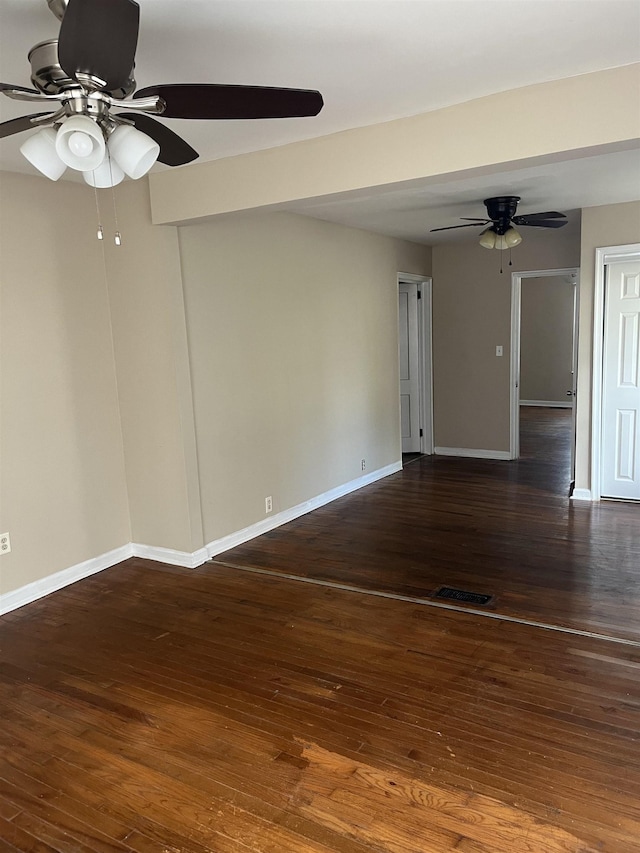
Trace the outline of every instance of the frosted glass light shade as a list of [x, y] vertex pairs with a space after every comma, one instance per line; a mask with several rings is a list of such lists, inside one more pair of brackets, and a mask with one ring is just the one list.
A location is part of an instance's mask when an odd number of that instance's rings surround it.
[[21, 153], [34, 167], [51, 180], [57, 181], [66, 170], [66, 165], [59, 157], [56, 152], [56, 132], [51, 128], [45, 128], [28, 138], [20, 147]]
[[103, 161], [105, 153], [105, 143], [101, 128], [90, 117], [83, 115], [74, 115], [67, 119], [57, 133], [56, 142], [56, 151], [61, 160], [72, 168], [83, 172], [96, 169]]
[[83, 172], [83, 176], [86, 183], [93, 187], [102, 188], [112, 187], [122, 182], [125, 176], [123, 171], [114, 160], [107, 154], [101, 164], [95, 170]]
[[508, 248], [512, 248], [518, 245], [522, 242], [522, 237], [518, 231], [514, 228], [510, 227], [506, 232], [504, 236], [505, 241]]
[[108, 145], [111, 156], [125, 173], [133, 179], [139, 179], [149, 171], [156, 161], [160, 152], [160, 147], [154, 140], [130, 125], [119, 125], [109, 138]]
[[497, 247], [496, 244], [497, 236], [495, 232], [491, 226], [482, 232], [480, 236], [479, 243], [481, 246], [488, 249], [492, 249]]

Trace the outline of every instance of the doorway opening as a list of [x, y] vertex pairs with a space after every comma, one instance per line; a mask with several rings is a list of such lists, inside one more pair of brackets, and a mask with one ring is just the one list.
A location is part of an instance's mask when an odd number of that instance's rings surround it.
[[510, 447], [510, 458], [515, 459], [545, 452], [544, 435], [548, 436], [549, 447], [554, 446], [554, 464], [568, 467], [569, 495], [573, 489], [575, 477], [576, 389], [579, 272], [577, 268], [526, 271], [512, 274]]
[[407, 464], [423, 455], [433, 453], [432, 355], [432, 280], [428, 277], [405, 273], [398, 273], [398, 322], [400, 398], [399, 402], [403, 463]]

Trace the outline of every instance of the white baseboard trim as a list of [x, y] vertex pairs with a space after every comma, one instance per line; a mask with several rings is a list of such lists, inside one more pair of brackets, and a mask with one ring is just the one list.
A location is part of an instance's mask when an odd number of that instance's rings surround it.
[[4, 614], [30, 603], [62, 588], [115, 565], [133, 556], [132, 544], [127, 544], [38, 580], [12, 591], [0, 595], [0, 615]]
[[559, 408], [566, 408], [571, 409], [574, 404], [570, 401], [554, 401], [532, 400], [520, 400], [520, 406], [544, 407]]
[[233, 548], [274, 529], [376, 481], [402, 470], [402, 464], [400, 460], [319, 495], [309, 500], [226, 536], [208, 543], [206, 548], [210, 558]]
[[437, 455], [475, 458], [501, 460], [510, 460], [511, 458], [509, 451], [504, 451], [466, 448], [434, 447], [434, 453]]
[[571, 500], [588, 501], [595, 501], [591, 490], [587, 489], [574, 489], [574, 490], [571, 496]]
[[194, 552], [187, 552], [136, 543], [130, 543], [4, 594], [0, 594], [0, 615], [10, 612], [71, 584], [115, 565], [133, 556], [188, 568], [195, 568], [205, 563], [208, 559], [282, 525], [311, 511], [387, 476], [402, 470], [402, 462], [398, 461], [333, 489], [312, 499], [241, 530], [217, 540]]
[[187, 568], [196, 568], [201, 565], [209, 559], [209, 555], [206, 548], [201, 548], [194, 552], [186, 552], [162, 547], [150, 546], [138, 543], [132, 543], [132, 555], [138, 557]]

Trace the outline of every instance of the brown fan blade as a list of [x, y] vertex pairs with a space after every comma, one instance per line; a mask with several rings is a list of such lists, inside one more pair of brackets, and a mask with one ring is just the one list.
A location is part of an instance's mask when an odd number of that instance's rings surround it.
[[61, 67], [70, 78], [78, 79], [78, 75], [85, 75], [101, 81], [100, 88], [109, 91], [116, 90], [127, 82], [134, 64], [139, 28], [139, 5], [133, 0], [69, 0], [61, 25], [58, 43], [58, 56]]
[[514, 216], [512, 221], [516, 224], [521, 225], [529, 224], [535, 221], [544, 220], [563, 219], [567, 218], [565, 214], [552, 211], [544, 212]]
[[170, 166], [182, 165], [193, 161], [200, 155], [183, 139], [162, 123], [147, 115], [135, 113], [120, 113], [117, 117], [132, 121], [138, 130], [149, 136], [160, 145], [160, 153], [158, 157], [158, 161]]
[[546, 221], [538, 222], [520, 222], [519, 225], [523, 225], [529, 228], [561, 228], [569, 223], [567, 219], [547, 219]]
[[31, 119], [39, 118], [48, 114], [46, 113], [38, 113], [20, 117], [0, 123], [0, 139], [28, 130], [37, 128], [32, 123]]
[[476, 227], [480, 227], [489, 223], [492, 220], [484, 220], [480, 222], [469, 223], [465, 225], [452, 226], [430, 229], [431, 232], [448, 230], [452, 230], [461, 228]]
[[568, 219], [563, 220], [551, 219], [549, 220], [531, 221], [519, 222], [515, 224], [526, 227], [560, 228], [568, 224]]
[[162, 114], [164, 118], [230, 120], [313, 116], [319, 113], [323, 105], [322, 95], [314, 90], [215, 84], [168, 84], [148, 87], [135, 92], [134, 99], [157, 96], [163, 100], [166, 106]]

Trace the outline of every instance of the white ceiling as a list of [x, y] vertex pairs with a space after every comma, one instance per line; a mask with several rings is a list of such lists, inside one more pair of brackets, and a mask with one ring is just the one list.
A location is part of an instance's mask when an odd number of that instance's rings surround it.
[[[326, 104], [319, 117], [285, 120], [210, 122], [165, 120], [199, 151], [201, 160], [215, 159], [423, 112], [517, 87], [640, 61], [640, 2], [633, 0], [318, 0], [141, 0], [141, 28], [136, 63], [138, 87], [171, 82], [208, 82], [313, 88], [322, 91]], [[411, 184], [390, 192], [360, 193], [353, 197], [300, 202], [289, 207], [302, 213], [423, 242], [462, 238], [474, 229], [424, 236], [431, 227], [456, 224], [459, 216], [484, 216], [483, 197], [500, 194], [522, 195], [520, 213], [549, 209], [565, 210], [640, 198], [640, 153], [635, 150], [441, 184]], [[28, 50], [37, 42], [57, 35], [59, 24], [43, 0], [0, 0], [0, 80], [29, 86]], [[17, 151], [24, 134], [0, 141], [0, 168], [28, 173], [33, 170]], [[41, 109], [2, 97], [0, 101], [0, 121]]]

